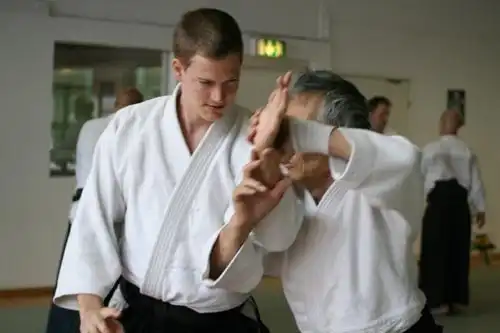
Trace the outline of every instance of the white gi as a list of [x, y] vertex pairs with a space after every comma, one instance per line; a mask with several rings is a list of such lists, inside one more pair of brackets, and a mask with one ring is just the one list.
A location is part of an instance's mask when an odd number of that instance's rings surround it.
[[[198, 312], [218, 312], [237, 307], [248, 298], [248, 293], [260, 282], [263, 272], [263, 256], [266, 251], [283, 251], [293, 243], [303, 219], [296, 206], [296, 197], [292, 190], [287, 191], [278, 207], [261, 222], [220, 277], [215, 282], [208, 278], [210, 253], [219, 233], [232, 215], [232, 193], [242, 175], [242, 168], [250, 159], [251, 146], [246, 139], [250, 112], [237, 106], [228, 109], [224, 117], [213, 123], [194, 153], [190, 155], [178, 121], [176, 106], [176, 97], [180, 91], [178, 86], [172, 96], [161, 97], [122, 109], [113, 119], [100, 138], [94, 157], [94, 163], [82, 196], [64, 257], [54, 300], [59, 306], [77, 309], [76, 294], [99, 294], [103, 299], [120, 275], [140, 288], [142, 293], [169, 303], [188, 307]], [[123, 243], [118, 245], [112, 226], [115, 220], [125, 220]]]
[[480, 213], [485, 213], [485, 194], [476, 157], [462, 140], [455, 135], [445, 135], [438, 140], [426, 146], [423, 151], [422, 171], [425, 177], [425, 192], [428, 203], [423, 220], [420, 266], [420, 287], [426, 295], [429, 307], [439, 309], [446, 306], [467, 306], [470, 300], [469, 283], [469, 274], [471, 235], [471, 216]]
[[[76, 188], [79, 189], [84, 188], [87, 179], [92, 165], [93, 158], [93, 154], [99, 138], [111, 120], [112, 115], [109, 116], [92, 119], [84, 123], [79, 133], [76, 149]], [[77, 202], [73, 202], [71, 208], [69, 217], [70, 223], [74, 219], [76, 212]]]
[[461, 186], [467, 190], [471, 214], [474, 215], [480, 212], [485, 212], [485, 192], [478, 165], [477, 158], [464, 141], [455, 135], [444, 135], [437, 140], [425, 146], [423, 150], [422, 165], [422, 172], [425, 177], [425, 195], [428, 195], [434, 187], [436, 182], [456, 179]]
[[[418, 276], [416, 258], [412, 251], [412, 245], [420, 231], [424, 203], [422, 195], [423, 181], [419, 171], [420, 153], [418, 148], [402, 137], [381, 135], [374, 132], [356, 129], [339, 129], [352, 145], [352, 154], [349, 162], [330, 158], [330, 169], [335, 180], [317, 205], [307, 190], [302, 196], [306, 212], [305, 221], [294, 244], [283, 254], [272, 254], [268, 259], [269, 273], [281, 276], [284, 292], [301, 333], [377, 333], [404, 332], [418, 321], [425, 304], [425, 298], [418, 288]], [[318, 139], [310, 142], [322, 142]]]

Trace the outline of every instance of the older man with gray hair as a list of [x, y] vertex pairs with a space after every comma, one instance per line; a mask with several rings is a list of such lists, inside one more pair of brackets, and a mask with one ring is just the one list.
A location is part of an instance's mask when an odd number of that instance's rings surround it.
[[[329, 333], [333, 332], [352, 333], [427, 333], [442, 332], [442, 328], [436, 324], [425, 304], [425, 297], [417, 285], [417, 264], [411, 247], [420, 229], [423, 204], [421, 193], [423, 182], [419, 171], [420, 151], [404, 137], [382, 135], [370, 130], [369, 114], [365, 98], [353, 84], [329, 71], [312, 71], [301, 75], [293, 88], [287, 114], [295, 118], [313, 120], [332, 126], [342, 133], [352, 131], [364, 134], [363, 144], [369, 143], [370, 150], [359, 142], [350, 142], [354, 152], [349, 163], [321, 154], [295, 153], [286, 167], [306, 212], [303, 226], [294, 244], [284, 253], [268, 257], [269, 274], [281, 277], [286, 297], [301, 332]], [[355, 170], [351, 164], [355, 159], [358, 166]]]

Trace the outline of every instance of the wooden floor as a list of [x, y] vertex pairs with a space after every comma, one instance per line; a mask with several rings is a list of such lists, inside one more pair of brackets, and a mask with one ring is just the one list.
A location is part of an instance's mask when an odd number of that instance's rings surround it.
[[[16, 289], [4, 291], [0, 290], [0, 308], [33, 305], [41, 305], [50, 304], [53, 293], [53, 287], [43, 287], [39, 288]], [[471, 269], [485, 266], [483, 258], [477, 255], [473, 255], [471, 258]], [[264, 278], [263, 284], [267, 286], [273, 286], [273, 288], [281, 288], [279, 280], [274, 278]], [[490, 256], [491, 260], [491, 264], [495, 266], [500, 264], [500, 253], [494, 253]]]
[[[500, 333], [500, 294], [498, 290], [498, 283], [500, 279], [500, 266], [479, 266], [471, 272], [471, 307], [466, 315], [458, 317], [440, 317], [436, 318], [446, 327], [444, 333]], [[0, 333], [43, 333], [45, 326], [50, 301], [50, 297], [44, 298], [40, 296], [24, 304], [22, 300], [10, 304], [7, 308], [0, 308]], [[272, 333], [296, 333], [297, 329], [282, 293], [278, 281], [270, 279], [265, 279], [255, 292], [255, 297], [259, 306], [263, 320], [269, 327]]]

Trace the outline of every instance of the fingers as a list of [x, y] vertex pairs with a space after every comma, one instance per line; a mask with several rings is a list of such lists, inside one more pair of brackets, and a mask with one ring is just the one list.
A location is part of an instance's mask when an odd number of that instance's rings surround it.
[[258, 155], [256, 151], [252, 151], [251, 161], [245, 166], [243, 170], [243, 174], [244, 178], [252, 178], [252, 174], [255, 170], [259, 168], [261, 164], [261, 160], [258, 159]]
[[262, 193], [267, 191], [268, 190], [266, 186], [260, 182], [256, 180], [251, 178], [247, 178], [242, 181], [241, 186], [247, 188], [255, 190], [256, 192], [260, 192]]
[[282, 81], [282, 86], [288, 88], [289, 85], [291, 81], [292, 73], [293, 72], [289, 71], [283, 76]]
[[292, 73], [293, 72], [289, 71], [284, 74], [285, 75], [279, 76], [276, 80], [276, 84], [278, 89], [288, 88], [289, 85], [291, 81]]
[[276, 87], [274, 91], [270, 94], [268, 101], [268, 103], [271, 103], [276, 97], [279, 91], [284, 90], [288, 90], [289, 86], [291, 82], [292, 73], [293, 72], [289, 71], [283, 75], [279, 76], [276, 80]]
[[111, 331], [108, 327], [106, 320], [102, 320], [97, 324], [97, 328], [99, 333], [115, 333]]
[[263, 109], [263, 107], [261, 107], [254, 112], [250, 119], [250, 122], [249, 129], [247, 137], [247, 141], [253, 144], [254, 139], [257, 133], [257, 127], [259, 123], [259, 119]]
[[110, 308], [106, 307], [107, 308], [102, 308], [99, 312], [99, 313], [101, 317], [103, 319], [96, 324], [99, 333], [118, 333], [116, 329], [112, 329], [109, 327], [114, 326], [114, 328], [119, 327], [119, 325], [107, 325], [110, 324], [112, 320], [113, 321], [119, 318], [119, 317], [121, 313], [120, 311], [114, 308]]
[[273, 100], [272, 99], [271, 105], [274, 109], [279, 110], [283, 113], [286, 111], [286, 107], [288, 102], [288, 88], [285, 88], [277, 90]]
[[235, 189], [234, 194], [234, 198], [237, 199], [248, 196], [252, 196], [256, 194], [263, 193], [264, 193], [268, 191], [267, 187], [258, 181], [255, 180], [250, 178], [247, 178], [242, 181], [239, 186]]
[[100, 315], [104, 318], [112, 318], [117, 319], [120, 317], [121, 313], [120, 311], [114, 308], [105, 307], [100, 310]]
[[[251, 156], [250, 160], [253, 161], [259, 161], [260, 159], [259, 160], [259, 155], [257, 151], [258, 150], [253, 149], [251, 152]], [[255, 170], [256, 167], [250, 167], [250, 165], [246, 165], [252, 170]]]
[[262, 108], [257, 109], [252, 115], [250, 119], [250, 126], [256, 126], [258, 125], [260, 116], [264, 108], [265, 107], [260, 107]]
[[255, 137], [257, 133], [257, 129], [255, 128], [251, 128], [249, 131], [248, 135], [247, 136], [247, 141], [252, 144], [254, 144]]
[[270, 192], [270, 196], [274, 199], [276, 200], [280, 200], [283, 196], [287, 189], [291, 186], [292, 182], [292, 179], [288, 178], [284, 178], [278, 182]]
[[279, 158], [280, 156], [278, 152], [274, 149], [272, 148], [265, 148], [261, 155], [262, 160], [263, 159], [268, 160], [272, 158]]

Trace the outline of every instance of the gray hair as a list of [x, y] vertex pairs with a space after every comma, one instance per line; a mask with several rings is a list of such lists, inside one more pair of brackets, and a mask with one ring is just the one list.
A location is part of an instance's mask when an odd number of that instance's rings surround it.
[[320, 93], [324, 95], [323, 107], [318, 114], [318, 121], [330, 125], [340, 127], [350, 127], [367, 129], [371, 128], [369, 120], [369, 113], [366, 99], [354, 85], [333, 72], [325, 70], [318, 70], [314, 71], [309, 71], [300, 75], [292, 89], [292, 94], [311, 93]]

